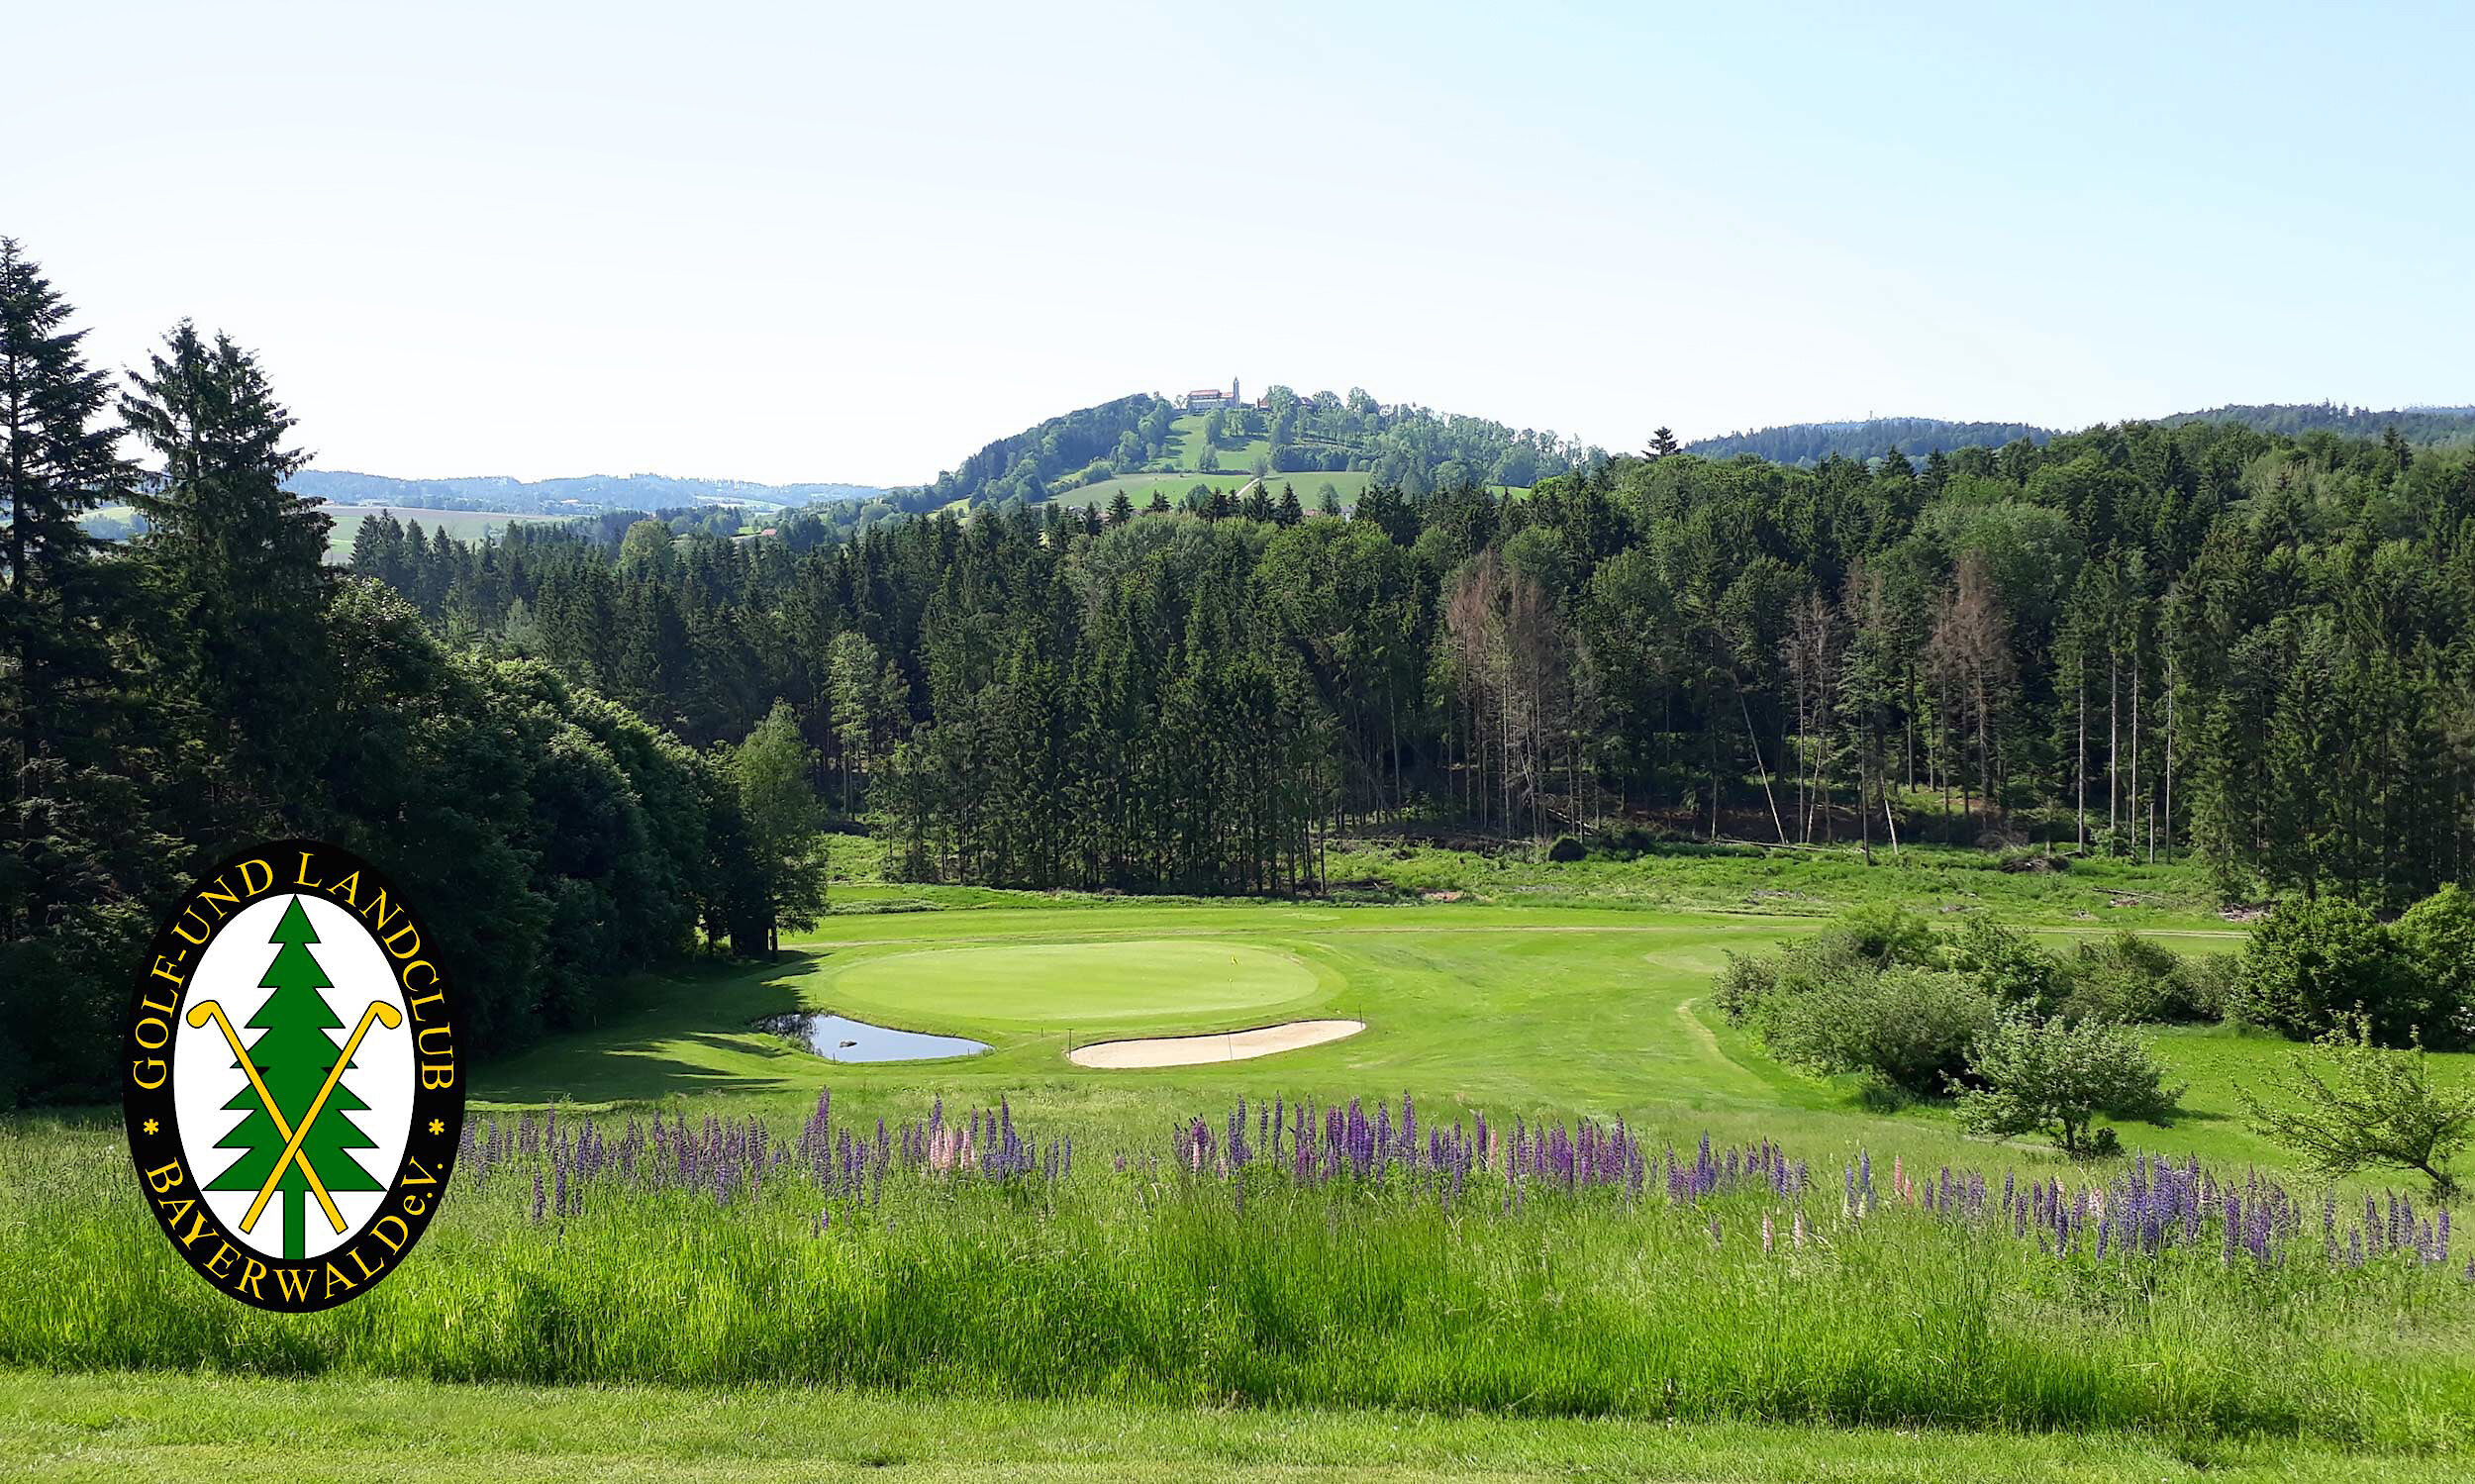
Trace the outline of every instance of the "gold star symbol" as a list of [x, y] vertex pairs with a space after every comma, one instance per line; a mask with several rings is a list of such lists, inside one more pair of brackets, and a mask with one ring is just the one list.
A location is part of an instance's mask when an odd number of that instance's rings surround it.
[[438, 1119], [433, 1119], [429, 1125], [429, 1133], [434, 1136], [442, 1136], [445, 1131], [445, 1125], [443, 1121]]
[[160, 1126], [156, 1120], [149, 1118], [143, 1123], [143, 1131], [149, 1136], [157, 1134]]

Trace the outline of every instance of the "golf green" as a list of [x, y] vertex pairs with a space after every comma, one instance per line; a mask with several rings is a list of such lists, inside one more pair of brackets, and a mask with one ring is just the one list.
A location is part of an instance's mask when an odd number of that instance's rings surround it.
[[836, 976], [825, 996], [833, 1009], [862, 1019], [880, 1018], [900, 1026], [956, 1023], [1031, 1027], [1103, 1026], [1228, 1016], [1235, 1025], [1252, 1014], [1298, 1009], [1322, 998], [1317, 971], [1290, 953], [1238, 942], [1186, 939], [958, 947], [903, 952], [860, 961]]

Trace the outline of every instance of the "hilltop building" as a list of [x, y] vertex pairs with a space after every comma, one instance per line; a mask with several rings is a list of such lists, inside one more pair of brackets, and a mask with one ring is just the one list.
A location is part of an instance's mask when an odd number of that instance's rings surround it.
[[1236, 409], [1242, 406], [1239, 381], [1234, 377], [1231, 386], [1225, 394], [1217, 388], [1191, 390], [1182, 397], [1183, 411], [1192, 413], [1223, 409]]

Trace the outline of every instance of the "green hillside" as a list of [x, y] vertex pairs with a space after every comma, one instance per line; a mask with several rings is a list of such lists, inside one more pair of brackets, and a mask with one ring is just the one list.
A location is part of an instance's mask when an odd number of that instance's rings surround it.
[[894, 510], [965, 509], [1010, 501], [1105, 504], [1121, 492], [1142, 504], [1158, 489], [1180, 498], [1197, 482], [1237, 491], [1260, 471], [1275, 490], [1285, 480], [1310, 507], [1327, 481], [1346, 506], [1370, 483], [1387, 484], [1415, 497], [1439, 488], [1470, 486], [1527, 489], [1542, 478], [1604, 463], [1605, 452], [1548, 431], [1517, 429], [1481, 418], [1439, 413], [1411, 403], [1381, 404], [1357, 387], [1344, 397], [1326, 390], [1306, 395], [1276, 384], [1258, 401], [1203, 413], [1185, 413], [1166, 400], [1143, 393], [1062, 415], [988, 445], [929, 485], [892, 492], [887, 501]]

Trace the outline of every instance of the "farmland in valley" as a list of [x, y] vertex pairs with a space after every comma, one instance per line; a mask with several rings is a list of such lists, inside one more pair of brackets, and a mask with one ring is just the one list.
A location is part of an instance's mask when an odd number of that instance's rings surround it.
[[379, 506], [330, 505], [322, 507], [333, 523], [329, 538], [329, 554], [338, 561], [347, 560], [360, 525], [384, 512], [393, 514], [399, 522], [418, 522], [428, 534], [442, 529], [457, 540], [475, 542], [500, 535], [513, 523], [556, 521], [567, 517], [532, 513], [475, 511]]

